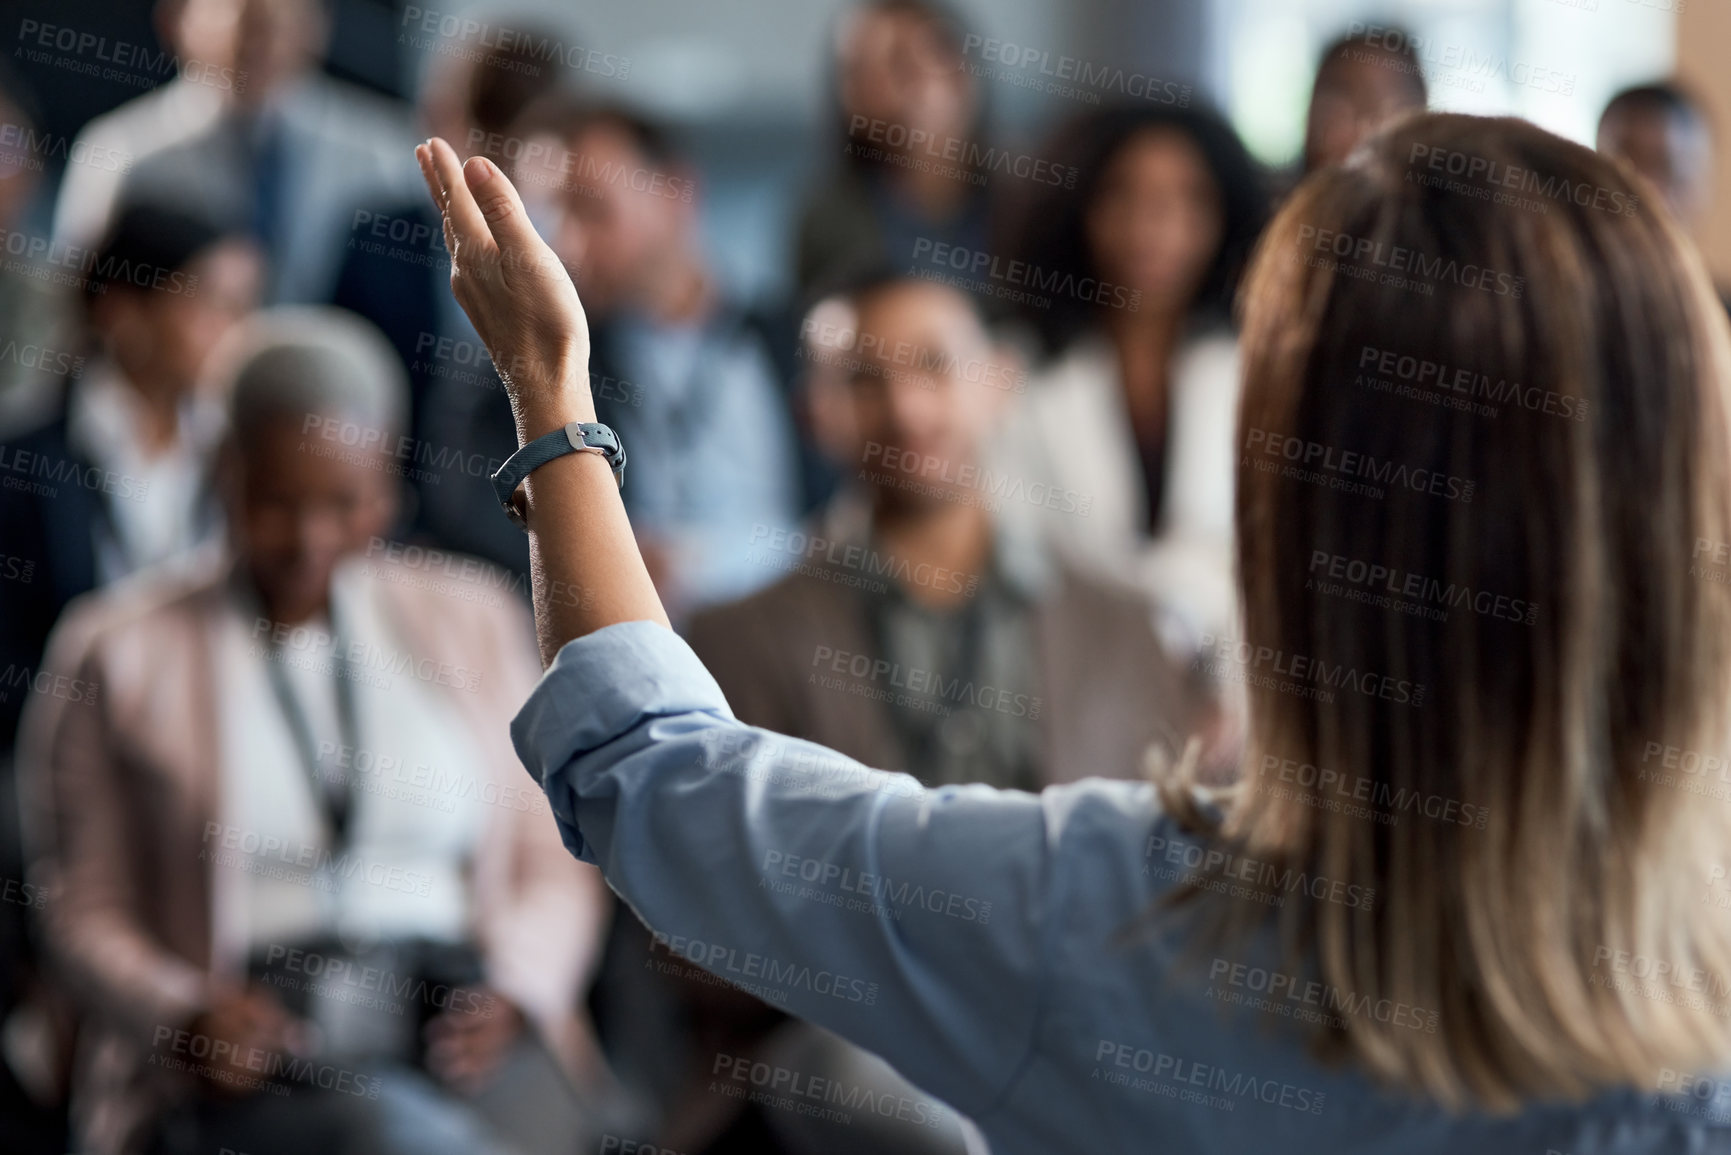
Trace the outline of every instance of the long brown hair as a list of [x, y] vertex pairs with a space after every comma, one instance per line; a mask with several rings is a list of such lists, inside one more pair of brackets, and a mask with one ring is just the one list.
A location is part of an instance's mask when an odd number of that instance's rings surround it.
[[[1731, 1053], [1731, 920], [1701, 906], [1715, 854], [1731, 847], [1726, 807], [1659, 775], [1654, 749], [1723, 758], [1731, 709], [1731, 587], [1700, 568], [1701, 543], [1731, 543], [1730, 347], [1725, 320], [1697, 255], [1639, 182], [1605, 159], [1519, 120], [1429, 114], [1392, 126], [1344, 165], [1303, 183], [1262, 241], [1243, 296], [1245, 374], [1236, 516], [1244, 632], [1217, 650], [1247, 687], [1250, 718], [1244, 778], [1222, 811], [1201, 812], [1178, 774], [1162, 790], [1181, 817], [1254, 860], [1375, 891], [1375, 903], [1338, 903], [1317, 887], [1279, 910], [1191, 888], [1209, 942], [1279, 925], [1282, 939], [1337, 989], [1435, 1011], [1436, 1034], [1356, 1015], [1321, 1030], [1321, 1043], [1388, 1083], [1450, 1105], [1499, 1109], [1621, 1085], [1654, 1090], [1658, 1069], [1715, 1070]], [[1326, 771], [1351, 790], [1311, 791]]]

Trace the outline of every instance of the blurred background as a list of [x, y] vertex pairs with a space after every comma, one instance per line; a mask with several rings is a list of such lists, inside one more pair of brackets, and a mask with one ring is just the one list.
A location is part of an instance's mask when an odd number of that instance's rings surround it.
[[[1416, 108], [1522, 117], [1628, 164], [1697, 242], [1723, 286], [1731, 273], [1730, 4], [1720, 0], [320, 0], [0, 0], [0, 1155], [587, 1153], [979, 1155], [972, 1126], [869, 1057], [706, 975], [659, 943], [564, 846], [506, 734], [540, 669], [529, 620], [526, 537], [502, 515], [489, 478], [518, 442], [498, 373], [448, 292], [449, 258], [410, 150], [433, 133], [508, 170], [590, 314], [592, 394], [630, 451], [626, 506], [663, 601], [742, 719], [932, 783], [979, 782], [1030, 790], [1187, 751], [1230, 781], [1242, 732], [1241, 686], [1207, 652], [1234, 632], [1233, 509], [1238, 371], [1233, 292], [1265, 223], [1305, 173], [1344, 161], [1369, 133]], [[1458, 154], [1410, 159], [1408, 176], [1476, 211], [1539, 213], [1578, 193], [1536, 174], [1483, 173]], [[759, 1068], [906, 1108], [927, 1122], [828, 1119], [747, 1100]], [[374, 1094], [346, 1096], [277, 1068], [337, 1072]], [[211, 1062], [215, 1044], [272, 1069]]]
[[[1063, 56], [1187, 83], [1227, 112], [1255, 157], [1275, 167], [1294, 163], [1302, 145], [1306, 104], [1319, 49], [1356, 23], [1398, 26], [1431, 43], [1432, 107], [1478, 113], [1511, 113], [1588, 143], [1605, 102], [1618, 88], [1675, 71], [1731, 115], [1731, 84], [1717, 65], [1731, 15], [1707, 0], [1121, 0], [977, 0], [956, 5], [976, 33], [1049, 59]], [[809, 173], [828, 159], [831, 65], [826, 45], [847, 0], [762, 0], [716, 4], [673, 0], [567, 4], [549, 1], [479, 8], [562, 30], [570, 42], [629, 61], [622, 74], [598, 64], [582, 81], [652, 111], [687, 136], [708, 187], [706, 238], [725, 272], [744, 293], [769, 297], [786, 291], [788, 229], [781, 227]], [[432, 57], [463, 38], [416, 32], [426, 13], [462, 17], [477, 9], [448, 0], [416, 6], [336, 0], [325, 68], [331, 75], [407, 100]], [[71, 136], [91, 117], [138, 93], [138, 85], [84, 76], [12, 56], [12, 64], [41, 99], [46, 127]], [[149, 2], [109, 3], [98, 0], [12, 0], [8, 20], [39, 19], [156, 47]], [[987, 86], [996, 121], [1006, 134], [1029, 138], [1077, 109], [1084, 98], [1048, 95], [1029, 84], [1042, 65], [1032, 60]], [[1715, 222], [1709, 242], [1722, 267], [1731, 267], [1731, 221]], [[1534, 69], [1559, 73], [1559, 82], [1531, 83]]]

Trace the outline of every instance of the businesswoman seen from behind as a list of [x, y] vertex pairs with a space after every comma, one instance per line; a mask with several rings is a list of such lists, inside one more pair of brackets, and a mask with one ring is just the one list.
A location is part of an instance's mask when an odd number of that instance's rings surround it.
[[[934, 790], [736, 722], [708, 674], [669, 629], [637, 557], [606, 460], [574, 452], [534, 471], [524, 487], [546, 676], [513, 725], [518, 752], [546, 790], [569, 848], [594, 863], [674, 951], [886, 1057], [917, 1085], [978, 1122], [997, 1153], [1155, 1149], [1188, 1152], [1671, 1152], [1731, 1149], [1731, 1093], [1714, 1077], [1731, 1056], [1731, 918], [1701, 902], [1728, 836], [1726, 807], [1698, 796], [1663, 751], [1723, 753], [1731, 696], [1731, 586], [1691, 561], [1699, 542], [1731, 542], [1727, 331], [1704, 271], [1674, 225], [1611, 163], [1520, 121], [1431, 116], [1410, 120], [1302, 187], [1269, 229], [1247, 287], [1237, 517], [1245, 634], [1204, 657], [1250, 690], [1250, 745], [1236, 796], [1200, 799], [1178, 767], [1159, 786], [1090, 780], [1029, 795], [973, 786]], [[501, 363], [524, 369], [509, 384], [525, 441], [590, 416], [581, 308], [497, 171], [435, 143], [421, 155], [452, 232], [454, 290]], [[1407, 166], [1417, 144], [1473, 155], [1605, 195], [1555, 198], [1540, 213], [1428, 186]], [[550, 597], [557, 581], [594, 595]]]

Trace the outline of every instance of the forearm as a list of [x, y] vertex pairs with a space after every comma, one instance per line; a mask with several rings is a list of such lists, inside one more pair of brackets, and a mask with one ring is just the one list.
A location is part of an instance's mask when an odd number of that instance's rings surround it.
[[[613, 475], [605, 460], [595, 453], [570, 453], [535, 470], [525, 482], [526, 518], [529, 525], [533, 595], [538, 641], [543, 664], [548, 666], [565, 642], [615, 623], [641, 620], [668, 626], [668, 619], [639, 551]], [[520, 444], [573, 421], [596, 420], [585, 371], [572, 375], [582, 383], [553, 395], [523, 399], [514, 407]]]

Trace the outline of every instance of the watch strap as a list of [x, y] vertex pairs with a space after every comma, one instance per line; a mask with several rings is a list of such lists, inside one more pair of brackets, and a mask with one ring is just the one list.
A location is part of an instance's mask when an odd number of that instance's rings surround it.
[[573, 422], [529, 442], [517, 450], [492, 476], [495, 492], [507, 517], [522, 528], [528, 528], [521, 506], [517, 500], [519, 486], [529, 473], [553, 460], [572, 452], [591, 452], [599, 454], [607, 461], [621, 489], [626, 458], [623, 446], [614, 430], [608, 426], [596, 423]]

